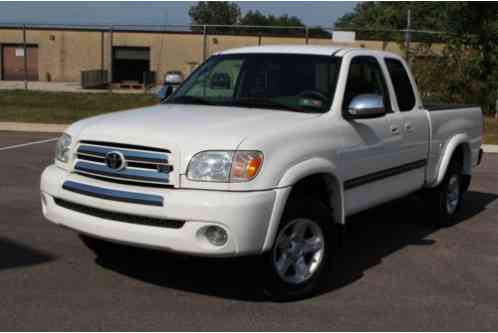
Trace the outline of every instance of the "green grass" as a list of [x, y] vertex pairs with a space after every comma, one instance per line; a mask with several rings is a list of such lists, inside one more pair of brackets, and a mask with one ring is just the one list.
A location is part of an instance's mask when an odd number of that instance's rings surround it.
[[6, 90], [0, 90], [0, 121], [30, 122], [43, 123], [69, 124], [80, 119], [104, 113], [129, 109], [157, 104], [159, 100], [154, 95], [134, 94], [80, 93], [50, 92], [44, 92], [17, 90], [8, 91]]
[[[7, 121], [64, 124], [69, 124], [80, 119], [104, 113], [129, 109], [157, 104], [158, 100], [155, 95], [133, 94], [81, 93], [49, 92], [44, 92], [17, 90], [10, 91], [4, 90], [0, 90], [0, 121]], [[498, 120], [491, 117], [485, 117], [485, 131], [484, 144], [498, 144]]]
[[498, 119], [496, 119], [492, 117], [486, 117], [485, 120], [485, 128], [484, 133], [485, 131], [484, 140], [484, 144], [494, 144], [498, 145]]

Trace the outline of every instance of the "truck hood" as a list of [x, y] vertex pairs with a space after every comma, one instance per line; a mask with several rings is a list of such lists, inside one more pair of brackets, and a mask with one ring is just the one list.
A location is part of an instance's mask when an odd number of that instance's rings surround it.
[[227, 107], [192, 105], [164, 104], [145, 108], [107, 114], [91, 118], [75, 123], [69, 130], [69, 134], [73, 135], [77, 140], [88, 140], [120, 143], [168, 149], [175, 153], [175, 157], [181, 160], [189, 160], [192, 155], [202, 150], [235, 150], [246, 137], [270, 131], [278, 131], [288, 127], [295, 127], [305, 120], [320, 116], [320, 114], [312, 114], [252, 108]]

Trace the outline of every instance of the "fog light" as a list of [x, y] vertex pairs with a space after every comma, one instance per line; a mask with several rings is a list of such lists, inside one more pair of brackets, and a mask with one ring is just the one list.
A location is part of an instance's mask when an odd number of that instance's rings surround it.
[[215, 226], [210, 226], [205, 230], [205, 235], [208, 241], [212, 244], [216, 246], [220, 246], [224, 245], [227, 241], [228, 237], [227, 232], [222, 228]]

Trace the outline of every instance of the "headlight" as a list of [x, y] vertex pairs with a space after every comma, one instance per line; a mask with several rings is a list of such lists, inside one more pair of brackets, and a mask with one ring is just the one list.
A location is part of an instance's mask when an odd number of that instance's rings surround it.
[[187, 170], [187, 178], [194, 181], [229, 182], [243, 182], [251, 180], [257, 175], [261, 167], [263, 160], [263, 154], [258, 151], [206, 151], [196, 154], [190, 161]]
[[61, 161], [59, 162], [67, 163], [69, 160], [69, 153], [71, 146], [72, 139], [70, 135], [64, 134], [58, 139], [56, 146], [56, 151], [55, 156], [56, 160]]

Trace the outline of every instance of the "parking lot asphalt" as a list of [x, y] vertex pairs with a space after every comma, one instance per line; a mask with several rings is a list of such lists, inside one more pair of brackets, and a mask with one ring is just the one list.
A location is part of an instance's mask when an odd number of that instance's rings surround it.
[[[436, 230], [427, 225], [430, 218], [418, 198], [410, 197], [366, 212], [349, 219], [343, 248], [339, 251], [330, 280], [317, 297], [297, 302], [271, 303], [260, 290], [258, 279], [260, 269], [251, 258], [231, 260], [214, 260], [190, 258], [152, 251], [123, 252], [123, 256], [111, 262], [102, 262], [83, 246], [74, 232], [60, 228], [43, 219], [39, 201], [39, 178], [42, 171], [53, 160], [54, 142], [0, 150], [0, 330], [134, 330], [283, 330], [287, 331], [304, 330], [498, 330], [498, 154], [485, 154], [482, 165], [477, 169], [469, 192], [457, 222], [449, 228]], [[54, 134], [0, 132], [0, 148], [53, 138]]]

